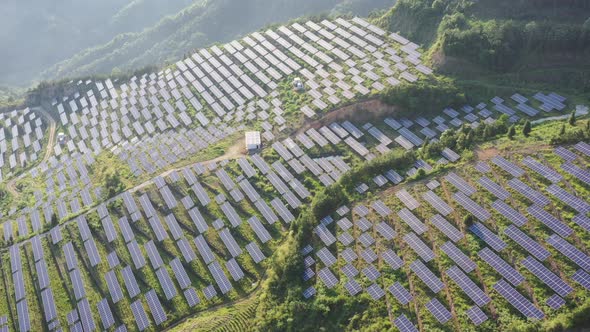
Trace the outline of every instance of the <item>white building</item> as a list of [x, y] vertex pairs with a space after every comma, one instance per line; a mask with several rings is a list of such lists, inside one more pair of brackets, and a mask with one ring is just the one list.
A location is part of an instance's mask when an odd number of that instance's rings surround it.
[[250, 152], [256, 151], [262, 147], [261, 142], [261, 136], [259, 131], [247, 131], [249, 132], [245, 132], [245, 141], [246, 149]]

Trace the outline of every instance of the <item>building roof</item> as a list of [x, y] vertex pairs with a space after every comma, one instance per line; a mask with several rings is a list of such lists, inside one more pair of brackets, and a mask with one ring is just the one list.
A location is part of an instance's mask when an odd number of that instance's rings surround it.
[[261, 145], [261, 139], [260, 132], [258, 131], [247, 131], [249, 132], [245, 132], [245, 142], [247, 146], [252, 145]]

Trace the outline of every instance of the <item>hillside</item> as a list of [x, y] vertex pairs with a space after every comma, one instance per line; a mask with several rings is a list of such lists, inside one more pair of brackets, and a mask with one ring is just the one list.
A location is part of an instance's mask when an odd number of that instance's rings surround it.
[[188, 0], [165, 1], [153, 0], [116, 0], [94, 1], [87, 0], [45, 1], [39, 0], [27, 1], [10, 0], [0, 2], [0, 12], [2, 16], [0, 28], [4, 33], [0, 34], [0, 73], [0, 85], [28, 86], [34, 80], [38, 79], [41, 72], [58, 62], [70, 57], [86, 48], [109, 41], [118, 34], [129, 32], [137, 32], [156, 23], [165, 16], [175, 13], [194, 1]]
[[66, 60], [59, 63], [44, 71], [42, 78], [49, 79], [83, 76], [133, 70], [149, 65], [174, 61], [182, 57], [196, 48], [207, 46], [214, 43], [224, 43], [247, 32], [256, 30], [273, 23], [283, 22], [303, 16], [321, 14], [364, 14], [373, 10], [385, 8], [392, 4], [392, 0], [304, 0], [300, 1], [276, 0], [213, 0], [195, 3], [176, 15], [164, 19], [157, 24], [142, 32], [119, 35], [107, 43], [83, 51]]
[[[325, 0], [293, 3], [282, 0], [211, 0], [196, 3], [140, 32], [124, 34], [53, 71], [68, 78], [45, 81], [26, 93], [24, 104], [0, 113], [0, 331], [290, 331], [409, 331], [557, 332], [581, 329], [590, 324], [590, 107], [585, 18], [590, 12], [584, 1], [564, 0], [575, 10], [560, 8], [556, 1], [400, 0], [381, 11], [386, 2], [378, 0]], [[137, 0], [112, 10], [113, 23], [154, 2]], [[12, 89], [0, 89], [0, 105], [16, 97]]]

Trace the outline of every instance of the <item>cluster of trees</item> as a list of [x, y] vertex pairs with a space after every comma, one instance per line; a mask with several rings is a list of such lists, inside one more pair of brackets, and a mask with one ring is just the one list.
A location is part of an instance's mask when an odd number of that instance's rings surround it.
[[481, 123], [478, 127], [474, 129], [470, 126], [465, 125], [457, 130], [449, 129], [442, 133], [439, 140], [435, 142], [425, 142], [420, 151], [424, 158], [439, 158], [442, 150], [447, 147], [459, 153], [466, 150], [471, 150], [476, 143], [485, 141], [497, 136], [502, 135], [507, 133], [511, 127], [509, 121], [509, 117], [506, 115], [502, 115], [498, 120], [491, 124]]
[[400, 32], [407, 38], [420, 44], [429, 45], [435, 41], [438, 27], [444, 15], [452, 13], [458, 10], [462, 10], [472, 3], [468, 0], [398, 0], [393, 8], [391, 9], [377, 21], [378, 24], [388, 29], [389, 31]]
[[401, 108], [399, 114], [403, 116], [410, 116], [414, 117], [418, 114], [432, 114], [440, 112], [440, 105], [446, 105], [452, 107], [457, 107], [465, 104], [467, 100], [464, 93], [455, 84], [452, 79], [431, 76], [410, 84], [403, 83], [386, 89], [381, 98], [384, 103], [397, 106]]
[[531, 53], [542, 54], [550, 53], [565, 54], [588, 54], [590, 50], [590, 27], [581, 24], [557, 23], [546, 21], [532, 21], [528, 22], [508, 20], [473, 21], [467, 19], [463, 13], [456, 13], [444, 18], [440, 28], [442, 48], [445, 54], [467, 59], [473, 62], [494, 70], [507, 70], [511, 68], [521, 60], [523, 55]]
[[568, 125], [564, 124], [563, 123], [558, 134], [550, 139], [550, 144], [560, 144], [575, 143], [584, 140], [590, 140], [590, 120], [586, 120], [584, 125], [582, 122], [582, 126], [578, 126], [579, 122], [576, 117], [575, 111], [573, 111], [568, 119]]

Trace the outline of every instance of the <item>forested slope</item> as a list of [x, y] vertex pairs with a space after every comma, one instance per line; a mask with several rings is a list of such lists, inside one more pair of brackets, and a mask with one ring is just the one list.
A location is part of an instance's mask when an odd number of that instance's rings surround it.
[[277, 0], [211, 0], [195, 3], [176, 15], [165, 18], [152, 27], [138, 33], [121, 34], [105, 44], [81, 52], [69, 59], [61, 62], [45, 71], [42, 76], [45, 79], [80, 76], [101, 73], [125, 71], [176, 60], [194, 49], [216, 43], [223, 43], [246, 33], [257, 30], [269, 24], [282, 22], [302, 16], [323, 14], [366, 14], [373, 10], [387, 7], [395, 2], [391, 0], [303, 0], [299, 1]]

